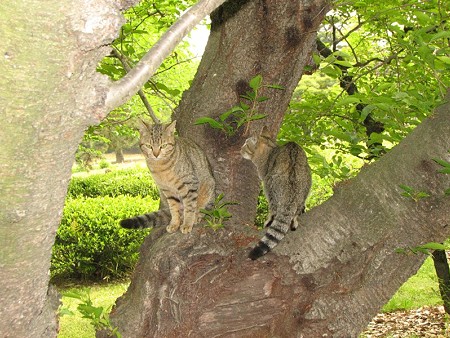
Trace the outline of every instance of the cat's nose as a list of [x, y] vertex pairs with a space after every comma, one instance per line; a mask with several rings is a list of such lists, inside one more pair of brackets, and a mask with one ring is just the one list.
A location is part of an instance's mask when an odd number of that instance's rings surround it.
[[158, 158], [159, 155], [161, 150], [160, 147], [156, 147], [152, 149], [153, 154], [155, 158]]

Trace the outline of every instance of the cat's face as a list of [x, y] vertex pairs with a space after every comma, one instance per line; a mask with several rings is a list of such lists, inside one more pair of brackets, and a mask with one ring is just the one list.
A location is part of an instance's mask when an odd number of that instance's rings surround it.
[[258, 138], [257, 136], [254, 136], [247, 138], [244, 144], [241, 148], [241, 150], [240, 152], [243, 157], [244, 158], [250, 160], [253, 158], [256, 148], [258, 142]]
[[140, 131], [141, 136], [140, 139], [140, 147], [142, 151], [146, 158], [156, 160], [160, 160], [171, 156], [175, 145], [175, 129], [176, 121], [174, 121], [168, 125], [150, 125], [144, 124]]
[[259, 135], [254, 135], [246, 139], [245, 143], [241, 148], [241, 155], [246, 159], [252, 160], [261, 156], [271, 150], [276, 145], [274, 141], [270, 138], [270, 135], [267, 129], [268, 128], [264, 128]]

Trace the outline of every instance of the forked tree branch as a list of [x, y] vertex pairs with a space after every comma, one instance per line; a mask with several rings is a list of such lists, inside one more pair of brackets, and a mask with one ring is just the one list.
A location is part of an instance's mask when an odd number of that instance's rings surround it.
[[[154, 112], [143, 90], [139, 88], [138, 93], [138, 94], [147, 110], [150, 116], [155, 124], [159, 124], [161, 123], [154, 113]], [[112, 55], [116, 57], [122, 64], [126, 73], [130, 73], [131, 69], [124, 55], [121, 54], [117, 49], [113, 48], [112, 53]]]
[[105, 104], [108, 112], [126, 102], [147, 82], [164, 60], [190, 31], [207, 15], [227, 0], [200, 0], [179, 18], [180, 19], [168, 30], [163, 35], [152, 47], [132, 70], [121, 79], [112, 84], [108, 92]]

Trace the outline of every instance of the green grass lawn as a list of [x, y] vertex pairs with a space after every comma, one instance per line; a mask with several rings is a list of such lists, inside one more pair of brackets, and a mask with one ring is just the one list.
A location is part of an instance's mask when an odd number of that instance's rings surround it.
[[428, 257], [422, 266], [416, 274], [409, 278], [407, 282], [400, 287], [400, 288], [392, 298], [383, 308], [383, 312], [391, 312], [397, 310], [407, 310], [421, 307], [425, 305], [433, 306], [442, 304], [442, 300], [440, 297], [438, 282], [432, 259]]
[[[425, 305], [435, 305], [442, 304], [438, 289], [438, 283], [434, 268], [432, 259], [428, 258], [419, 270], [417, 274], [413, 276], [402, 286], [388, 303], [383, 308], [383, 312], [389, 312], [401, 309], [411, 309], [418, 308]], [[62, 296], [63, 308], [69, 308], [76, 315], [65, 315], [60, 317], [60, 331], [57, 338], [95, 338], [95, 332], [88, 319], [83, 319], [76, 309], [79, 301], [75, 299]], [[112, 306], [117, 298], [125, 292], [128, 286], [128, 282], [88, 286], [94, 306], [108, 308]], [[61, 289], [62, 293], [69, 291], [79, 291], [87, 287], [83, 286], [79, 287], [75, 286]]]
[[[76, 310], [80, 300], [63, 296], [62, 299], [62, 308], [67, 308], [75, 314], [73, 315], [66, 315], [60, 316], [60, 330], [57, 338], [95, 338], [95, 331], [89, 320], [82, 318], [80, 313]], [[123, 282], [89, 286], [91, 298], [95, 307], [102, 307], [106, 309], [112, 307], [118, 297], [122, 295], [126, 290], [129, 284], [128, 282]], [[78, 292], [87, 287], [85, 286], [64, 288], [59, 291], [63, 294], [66, 292]]]

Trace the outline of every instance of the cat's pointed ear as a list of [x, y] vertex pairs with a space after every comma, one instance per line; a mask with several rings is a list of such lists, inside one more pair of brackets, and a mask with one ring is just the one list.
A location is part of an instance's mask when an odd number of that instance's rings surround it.
[[271, 139], [272, 137], [266, 125], [262, 128], [260, 135], [263, 137], [265, 137]]
[[172, 121], [165, 129], [165, 132], [169, 135], [173, 135], [175, 133], [176, 129], [176, 120]]
[[140, 119], [136, 126], [140, 133], [142, 133], [144, 131], [151, 129], [151, 125], [144, 120], [142, 119]]

